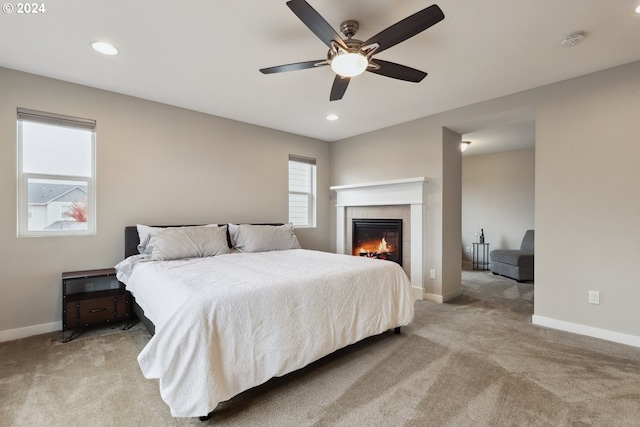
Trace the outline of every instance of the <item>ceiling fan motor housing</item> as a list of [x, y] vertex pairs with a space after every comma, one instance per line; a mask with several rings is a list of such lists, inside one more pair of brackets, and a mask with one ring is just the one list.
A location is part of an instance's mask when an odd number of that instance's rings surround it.
[[343, 22], [340, 26], [340, 30], [343, 35], [347, 38], [349, 39], [353, 37], [357, 32], [359, 29], [359, 25], [358, 21], [352, 20], [348, 20]]
[[[359, 40], [355, 39], [348, 39], [343, 41], [348, 48], [347, 53], [356, 53], [360, 52], [363, 42]], [[342, 52], [342, 48], [336, 48], [332, 47], [327, 54], [327, 60], [330, 62], [337, 55]]]

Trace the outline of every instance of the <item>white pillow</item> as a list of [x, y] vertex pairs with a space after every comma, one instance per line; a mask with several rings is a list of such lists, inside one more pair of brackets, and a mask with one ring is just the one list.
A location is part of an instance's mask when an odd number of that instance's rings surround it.
[[167, 228], [155, 231], [151, 235], [148, 246], [152, 259], [161, 261], [190, 258], [216, 256], [217, 255], [226, 254], [230, 252], [227, 240], [227, 226], [216, 227], [202, 226], [195, 226], [193, 227]]
[[[137, 229], [139, 237], [139, 243], [137, 247], [139, 254], [149, 254], [152, 252], [147, 248], [151, 237], [155, 232], [169, 228], [182, 228], [180, 227], [156, 227], [137, 224]], [[219, 224], [208, 224], [207, 227], [217, 227]]]
[[300, 249], [301, 247], [294, 233], [294, 229], [292, 224], [287, 224], [280, 226], [239, 224], [235, 239], [235, 248], [241, 252], [260, 252], [291, 249]]
[[136, 225], [139, 237], [139, 243], [137, 247], [139, 254], [146, 254], [146, 248], [149, 242], [150, 237], [153, 232], [163, 228], [158, 227], [153, 227], [140, 224]]

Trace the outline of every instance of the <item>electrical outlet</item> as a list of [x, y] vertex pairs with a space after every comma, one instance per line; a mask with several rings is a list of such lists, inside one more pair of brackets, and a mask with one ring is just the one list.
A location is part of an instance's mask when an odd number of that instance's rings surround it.
[[599, 304], [599, 292], [597, 291], [589, 291], [589, 303], [592, 304]]
[[466, 246], [466, 252], [469, 253], [471, 252], [471, 246]]
[[120, 284], [119, 281], [115, 280], [112, 280], [110, 283], [110, 289], [118, 289], [120, 288]]
[[431, 279], [435, 279], [436, 277], [436, 270], [434, 269], [430, 269], [430, 277]]

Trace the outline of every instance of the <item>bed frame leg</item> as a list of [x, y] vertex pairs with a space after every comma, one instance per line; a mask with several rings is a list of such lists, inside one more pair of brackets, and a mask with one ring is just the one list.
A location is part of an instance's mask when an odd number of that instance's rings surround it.
[[213, 411], [204, 416], [200, 416], [199, 419], [200, 421], [205, 422], [203, 421], [208, 421], [212, 416], [213, 415]]
[[400, 334], [401, 332], [401, 327], [397, 327], [395, 328], [394, 329], [394, 333], [396, 334]]

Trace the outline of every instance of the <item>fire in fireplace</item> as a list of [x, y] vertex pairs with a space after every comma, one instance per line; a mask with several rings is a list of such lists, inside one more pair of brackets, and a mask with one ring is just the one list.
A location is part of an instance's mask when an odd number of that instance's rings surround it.
[[374, 257], [380, 259], [390, 260], [402, 265], [402, 219], [352, 219], [353, 230], [352, 235], [352, 254], [356, 256]]

